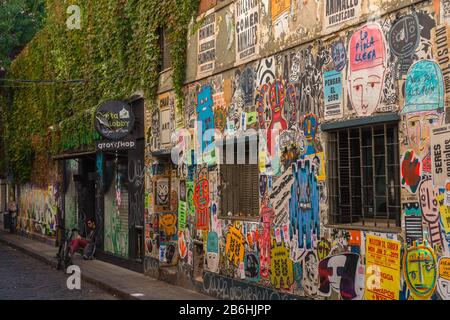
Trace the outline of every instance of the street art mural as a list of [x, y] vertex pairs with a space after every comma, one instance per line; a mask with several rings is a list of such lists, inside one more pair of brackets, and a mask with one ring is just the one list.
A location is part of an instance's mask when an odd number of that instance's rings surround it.
[[[184, 125], [194, 141], [183, 145], [183, 166], [182, 173], [170, 178], [146, 165], [151, 187], [146, 186], [147, 209], [146, 249], [160, 263], [177, 264], [178, 278], [201, 280], [204, 292], [220, 298], [297, 298], [357, 300], [362, 299], [449, 299], [450, 213], [450, 189], [442, 176], [437, 180], [432, 171], [432, 132], [446, 123], [446, 102], [444, 65], [433, 46], [436, 23], [432, 7], [425, 4], [383, 16], [375, 21], [337, 31], [324, 39], [314, 39], [299, 47], [293, 42], [286, 51], [266, 51], [262, 40], [271, 39], [283, 49], [284, 41], [309, 32], [298, 14], [303, 10], [320, 21], [322, 15], [317, 1], [290, 1], [265, 0], [258, 2], [236, 1], [227, 9], [222, 22], [220, 13], [216, 13], [216, 35], [225, 32], [224, 44], [216, 43], [216, 49], [235, 46], [236, 59], [228, 70], [215, 70], [212, 75], [184, 87]], [[399, 186], [388, 185], [387, 193], [398, 187], [400, 216], [391, 217], [396, 227], [377, 226], [376, 230], [349, 225], [336, 228], [329, 221], [330, 206], [329, 199], [336, 191], [330, 182], [336, 173], [328, 172], [327, 160], [335, 156], [328, 151], [329, 141], [325, 126], [336, 121], [355, 120], [364, 124], [374, 117], [386, 113], [398, 115], [399, 131], [387, 137], [386, 143], [398, 145], [398, 151], [389, 155], [389, 166], [399, 177]], [[195, 164], [190, 155], [196, 153], [208, 156], [217, 143], [216, 137], [204, 136], [208, 129], [215, 129], [228, 139], [237, 138], [247, 134], [250, 127], [258, 133], [257, 177], [256, 184], [257, 209], [254, 216], [247, 217], [241, 213], [221, 211], [223, 163], [210, 161]], [[147, 143], [156, 146], [161, 133], [151, 127]], [[159, 128], [160, 114], [155, 112], [150, 119]], [[247, 42], [245, 37], [254, 32], [259, 38]], [[245, 26], [246, 19], [254, 21]]]

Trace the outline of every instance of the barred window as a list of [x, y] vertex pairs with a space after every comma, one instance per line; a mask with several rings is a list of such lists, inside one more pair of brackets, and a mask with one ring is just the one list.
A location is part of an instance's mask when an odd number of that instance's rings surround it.
[[246, 137], [235, 139], [230, 139], [223, 141], [218, 141], [217, 144], [219, 148], [220, 178], [221, 191], [220, 218], [244, 218], [252, 219], [259, 216], [259, 175], [257, 159], [258, 159], [258, 152], [257, 139]]
[[400, 227], [400, 214], [401, 210], [400, 199], [400, 166], [398, 128], [398, 123], [384, 123], [357, 127], [344, 128], [328, 132], [328, 151], [327, 159], [331, 223], [365, 227], [391, 228]]

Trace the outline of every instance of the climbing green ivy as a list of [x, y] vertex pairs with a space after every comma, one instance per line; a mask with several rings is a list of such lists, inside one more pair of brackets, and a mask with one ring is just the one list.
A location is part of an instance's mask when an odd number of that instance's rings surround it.
[[[19, 182], [29, 181], [33, 171], [46, 168], [46, 163], [32, 163], [39, 153], [45, 153], [50, 163], [51, 156], [64, 151], [89, 147], [99, 137], [94, 130], [93, 121], [95, 108], [105, 100], [131, 98], [135, 93], [143, 92], [148, 106], [153, 106], [156, 97], [160, 65], [159, 29], [165, 28], [169, 31], [171, 43], [171, 56], [173, 63], [173, 84], [177, 99], [177, 105], [180, 109], [183, 103], [182, 90], [185, 79], [185, 70], [188, 27], [192, 18], [196, 15], [200, 0], [67, 0], [46, 0], [47, 19], [43, 28], [13, 62], [7, 76], [12, 79], [59, 80], [58, 83], [24, 84], [12, 89], [12, 100], [5, 118], [5, 146], [8, 163], [14, 177]], [[67, 29], [67, 7], [72, 4], [81, 7], [81, 29]], [[82, 79], [87, 81], [73, 82], [63, 82], [69, 79]]]

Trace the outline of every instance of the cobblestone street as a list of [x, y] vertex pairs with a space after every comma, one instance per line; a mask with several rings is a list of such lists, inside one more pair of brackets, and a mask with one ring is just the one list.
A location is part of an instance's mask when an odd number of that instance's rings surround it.
[[88, 283], [82, 281], [81, 290], [69, 290], [66, 286], [66, 277], [62, 271], [59, 271], [14, 249], [3, 244], [0, 244], [0, 299], [41, 300], [45, 299], [54, 300], [107, 300], [116, 299], [115, 297]]

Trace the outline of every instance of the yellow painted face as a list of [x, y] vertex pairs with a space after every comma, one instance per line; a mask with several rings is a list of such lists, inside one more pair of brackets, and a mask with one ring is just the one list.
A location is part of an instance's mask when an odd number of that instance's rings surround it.
[[420, 245], [418, 246], [414, 246], [408, 249], [405, 256], [404, 265], [405, 278], [412, 295], [416, 298], [421, 299], [428, 299], [435, 292], [437, 276], [436, 263], [436, 258], [432, 248], [424, 245]]

